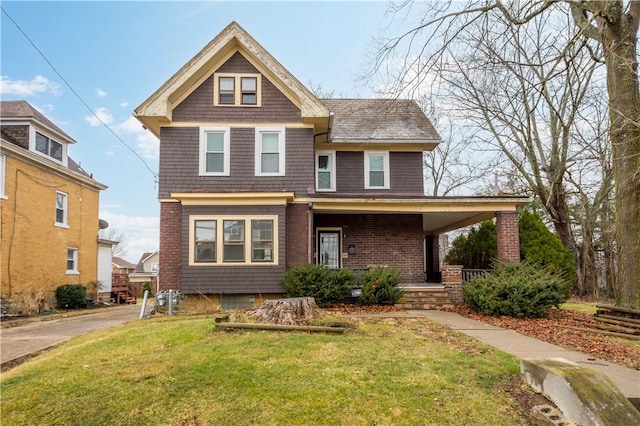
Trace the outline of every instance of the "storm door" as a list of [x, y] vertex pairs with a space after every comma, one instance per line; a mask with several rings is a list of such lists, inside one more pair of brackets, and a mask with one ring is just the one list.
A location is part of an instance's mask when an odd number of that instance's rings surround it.
[[336, 269], [340, 268], [340, 231], [318, 231], [318, 263], [332, 269]]

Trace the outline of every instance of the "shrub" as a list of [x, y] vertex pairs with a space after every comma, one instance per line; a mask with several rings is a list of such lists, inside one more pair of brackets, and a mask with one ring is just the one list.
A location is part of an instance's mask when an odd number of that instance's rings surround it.
[[467, 268], [476, 269], [489, 269], [494, 258], [497, 258], [497, 237], [496, 224], [492, 221], [486, 221], [481, 223], [478, 227], [472, 227], [467, 235], [459, 235], [452, 243], [452, 247], [445, 258], [445, 262], [449, 264], [462, 265]]
[[149, 282], [144, 282], [141, 288], [141, 292], [144, 296], [144, 293], [147, 289], [149, 292], [149, 297], [153, 297], [153, 295], [154, 295], [152, 290], [151, 283]]
[[57, 287], [55, 294], [58, 307], [63, 308], [75, 309], [76, 308], [85, 307], [87, 302], [87, 294], [86, 289], [84, 286], [77, 284], [68, 284]]
[[332, 270], [320, 265], [306, 265], [289, 269], [281, 282], [285, 289], [285, 295], [288, 297], [314, 297], [316, 304], [320, 307], [325, 307], [334, 302], [339, 301], [346, 297], [350, 296], [355, 284], [355, 276], [352, 271], [343, 269], [336, 270]]
[[51, 309], [49, 297], [48, 298], [44, 290], [31, 289], [24, 292], [18, 293], [13, 296], [11, 300], [11, 312], [23, 315], [35, 315]]
[[396, 303], [404, 294], [403, 290], [398, 287], [400, 280], [400, 272], [394, 268], [380, 267], [375, 267], [361, 274], [360, 281], [362, 293], [358, 301], [360, 305], [391, 305]]
[[556, 272], [566, 277], [569, 288], [569, 292], [576, 277], [573, 257], [571, 253], [561, 242], [559, 236], [548, 229], [544, 224], [541, 218], [535, 213], [524, 210], [520, 211], [519, 223], [520, 245], [521, 258], [529, 261], [547, 265]]
[[464, 289], [464, 300], [472, 310], [488, 315], [496, 316], [501, 315], [516, 317], [525, 317], [534, 318], [547, 316], [546, 310], [553, 306], [558, 306], [566, 301], [569, 295], [566, 278], [549, 267], [536, 262], [525, 261], [519, 264], [509, 263], [495, 263], [493, 271], [473, 279]]

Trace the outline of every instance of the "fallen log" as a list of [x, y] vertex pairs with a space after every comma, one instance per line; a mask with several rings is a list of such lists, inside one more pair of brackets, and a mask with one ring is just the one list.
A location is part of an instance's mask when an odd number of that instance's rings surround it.
[[223, 322], [215, 324], [216, 328], [239, 329], [249, 329], [268, 330], [291, 331], [323, 332], [337, 333], [340, 334], [344, 333], [345, 329], [344, 327], [307, 326], [288, 325], [278, 324], [267, 324], [245, 323], [226, 323]]
[[593, 317], [600, 318], [604, 318], [612, 320], [622, 321], [629, 324], [634, 324], [638, 327], [640, 327], [640, 319], [636, 319], [614, 315], [601, 314], [597, 314]]
[[615, 312], [619, 312], [631, 314], [639, 317], [640, 319], [640, 310], [636, 309], [630, 308], [619, 307], [611, 305], [601, 305], [599, 304], [595, 306], [598, 308], [603, 309]]
[[640, 324], [636, 324], [627, 322], [623, 320], [606, 318], [598, 316], [594, 318], [595, 320], [603, 323], [610, 324], [623, 327], [627, 329], [632, 330], [636, 333], [633, 334], [640, 334]]
[[601, 330], [586, 328], [567, 326], [568, 329], [585, 332], [605, 335], [624, 338], [632, 340], [640, 340], [640, 336], [632, 335], [627, 334]]
[[640, 335], [640, 330], [628, 328], [616, 325], [612, 325], [603, 323], [596, 323], [598, 324], [593, 324], [592, 326], [599, 329], [611, 331], [618, 332], [631, 335]]

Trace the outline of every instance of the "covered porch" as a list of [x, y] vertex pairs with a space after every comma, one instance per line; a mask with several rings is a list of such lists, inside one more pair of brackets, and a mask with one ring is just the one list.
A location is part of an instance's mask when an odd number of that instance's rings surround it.
[[528, 197], [507, 196], [499, 197], [421, 197], [407, 198], [337, 197], [319, 196], [311, 199], [309, 204], [312, 212], [310, 218], [311, 262], [325, 265], [331, 268], [365, 269], [375, 265], [384, 265], [396, 267], [402, 272], [402, 286], [442, 285], [443, 280], [442, 267], [443, 249], [440, 236], [454, 230], [495, 218], [498, 232], [498, 254], [500, 260], [517, 262], [520, 258], [517, 208], [531, 201]]

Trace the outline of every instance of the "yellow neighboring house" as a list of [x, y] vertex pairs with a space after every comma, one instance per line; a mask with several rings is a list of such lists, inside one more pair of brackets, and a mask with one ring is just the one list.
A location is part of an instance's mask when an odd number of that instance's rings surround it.
[[57, 287], [64, 284], [81, 284], [87, 287], [88, 292], [95, 292], [94, 286], [98, 279], [99, 192], [108, 187], [96, 181], [68, 156], [68, 146], [76, 142], [26, 101], [1, 101], [0, 106], [0, 197], [1, 219], [1, 294], [3, 299], [11, 299], [22, 294], [41, 292], [52, 302]]

